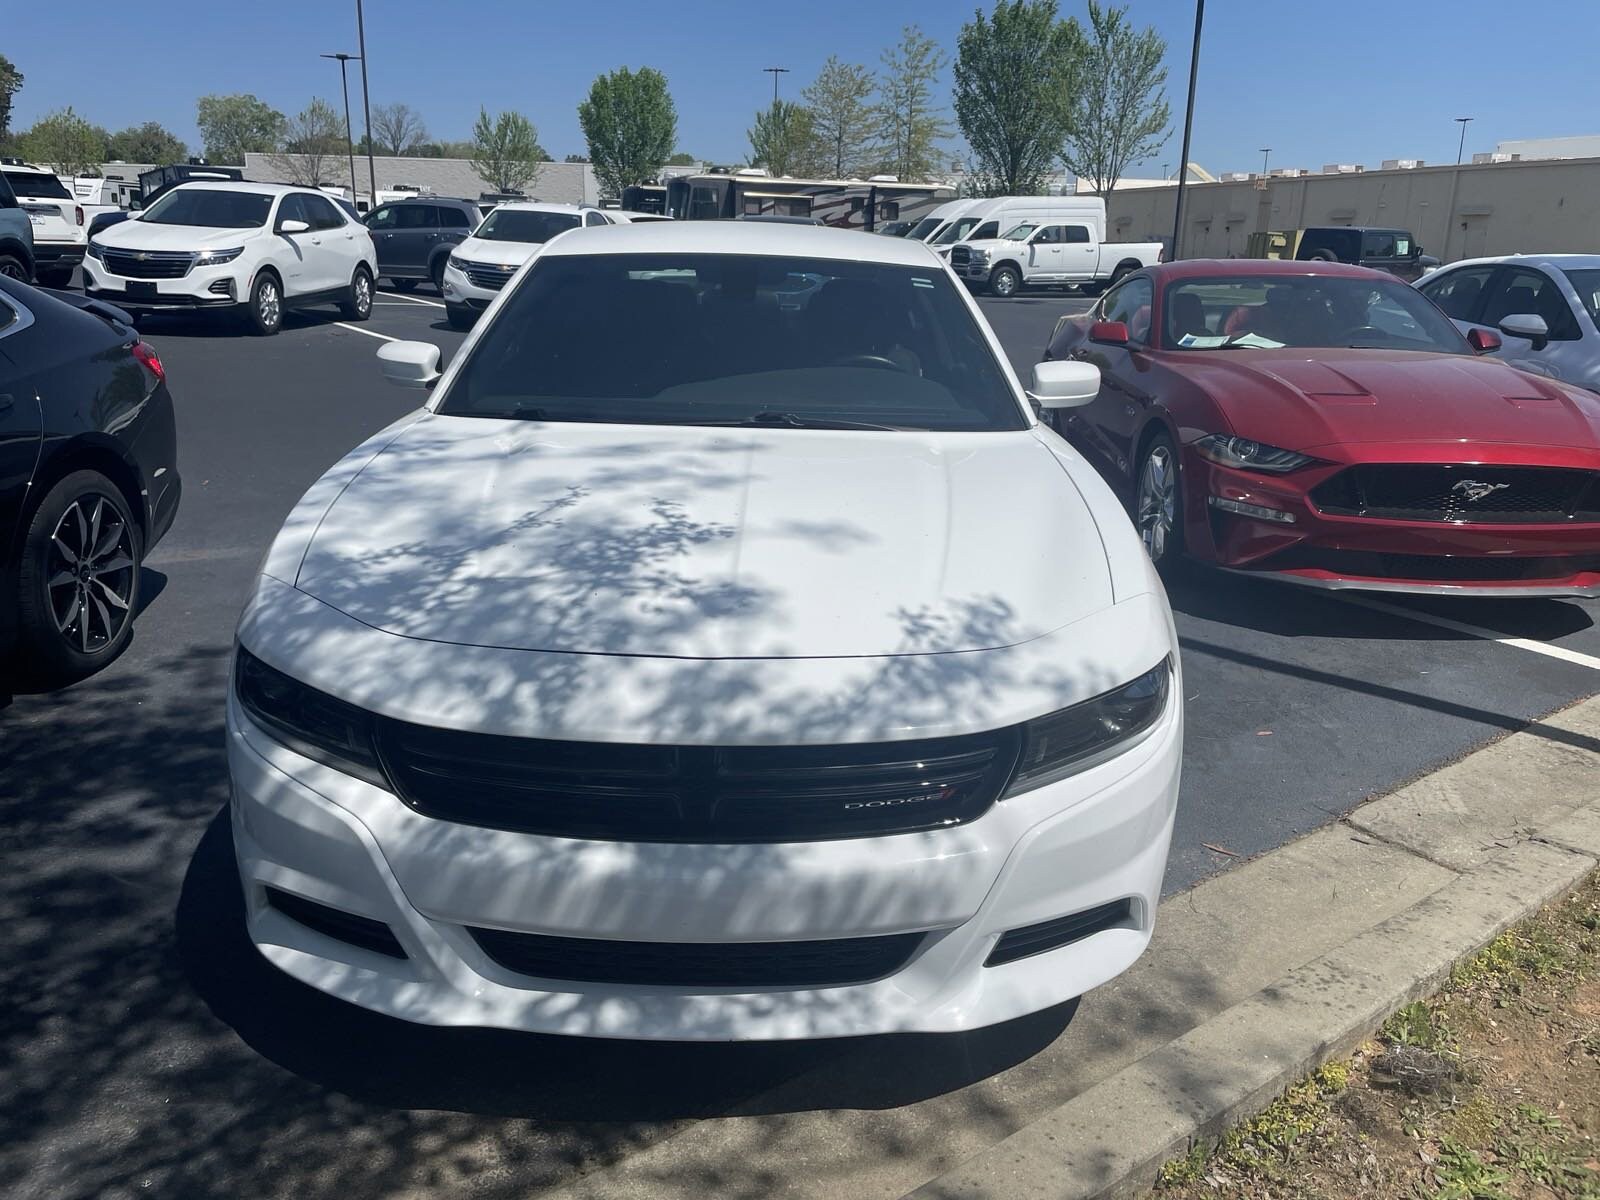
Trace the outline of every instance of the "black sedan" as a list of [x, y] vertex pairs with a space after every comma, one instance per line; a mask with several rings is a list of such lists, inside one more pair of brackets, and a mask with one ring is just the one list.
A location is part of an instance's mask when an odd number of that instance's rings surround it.
[[126, 313], [98, 301], [0, 279], [0, 658], [26, 687], [55, 687], [80, 679], [111, 661], [129, 641], [138, 607], [141, 561], [173, 522], [180, 496], [173, 408], [160, 358], [134, 333]]

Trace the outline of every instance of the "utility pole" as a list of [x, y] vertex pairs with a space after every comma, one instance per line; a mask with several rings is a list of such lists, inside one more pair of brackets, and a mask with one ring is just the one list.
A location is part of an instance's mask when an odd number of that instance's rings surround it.
[[1263, 160], [1262, 177], [1265, 178], [1268, 176], [1268, 165], [1271, 148], [1262, 148]]
[[359, 56], [362, 64], [362, 87], [365, 131], [369, 172], [369, 205], [372, 209], [377, 207], [375, 172], [370, 114], [367, 58], [365, 48], [362, 0], [356, 0], [358, 27]]
[[1175, 262], [1180, 256], [1180, 244], [1183, 216], [1185, 187], [1189, 160], [1192, 128], [1203, 19], [1204, 0], [1196, 0], [1196, 13], [1187, 104], [1175, 207], [1173, 241], [1171, 258]]
[[[356, 203], [357, 189], [353, 155], [353, 141], [350, 112], [346, 64], [353, 58], [359, 57], [340, 52], [331, 54], [321, 54], [320, 57], [337, 60], [340, 66], [347, 134], [347, 153], [352, 205]], [[375, 200], [369, 200], [369, 207], [375, 207]]]
[[1461, 131], [1460, 140], [1458, 144], [1458, 150], [1457, 165], [1461, 165], [1464, 149], [1464, 139], [1467, 128], [1467, 124], [1475, 119], [1472, 117], [1459, 117], [1454, 119], [1461, 127]]
[[790, 69], [779, 67], [763, 68], [764, 72], [773, 74], [773, 82], [774, 86], [773, 97], [774, 106], [776, 106], [778, 99], [778, 94], [779, 76], [783, 73], [789, 73]]

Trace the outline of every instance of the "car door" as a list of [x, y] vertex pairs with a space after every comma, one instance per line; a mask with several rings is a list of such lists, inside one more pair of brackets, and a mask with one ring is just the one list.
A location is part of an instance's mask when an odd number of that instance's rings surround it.
[[437, 205], [427, 203], [411, 202], [397, 205], [396, 226], [393, 239], [395, 268], [406, 277], [419, 278], [426, 274], [433, 247], [437, 244], [441, 232]]
[[1062, 271], [1061, 258], [1062, 247], [1061, 243], [1062, 227], [1058, 225], [1044, 225], [1034, 231], [1028, 240], [1028, 277], [1031, 281], [1050, 282], [1059, 279]]
[[308, 274], [315, 282], [314, 291], [348, 287], [360, 258], [354, 226], [332, 201], [326, 197], [307, 194], [301, 198], [311, 218], [312, 232]]
[[281, 197], [273, 226], [276, 232], [276, 251], [272, 256], [273, 263], [283, 276], [285, 298], [292, 298], [314, 290], [307, 261], [311, 248], [312, 229], [296, 233], [283, 231], [282, 226], [287, 221], [299, 221], [311, 225], [310, 216], [305, 207], [302, 194], [290, 192]]
[[1083, 224], [1067, 224], [1062, 227], [1062, 278], [1068, 281], [1075, 281], [1093, 279], [1098, 271], [1099, 247], [1091, 227]]
[[[15, 534], [27, 489], [37, 461], [42, 439], [42, 417], [34, 380], [26, 365], [26, 356], [21, 352], [22, 340], [34, 320], [24, 305], [8, 293], [0, 292], [0, 550], [15, 545]], [[0, 613], [0, 642], [10, 634], [11, 613]]]
[[1123, 323], [1129, 330], [1128, 346], [1110, 345], [1084, 340], [1070, 353], [1073, 358], [1095, 364], [1101, 371], [1101, 387], [1095, 400], [1080, 409], [1070, 410], [1065, 432], [1084, 450], [1119, 491], [1126, 493], [1132, 482], [1131, 458], [1134, 438], [1143, 427], [1153, 399], [1148, 383], [1150, 364], [1148, 353], [1152, 342], [1153, 281], [1146, 275], [1132, 275], [1106, 294], [1092, 312], [1092, 320]]
[[367, 215], [365, 222], [374, 244], [379, 273], [386, 276], [400, 269], [396, 257], [399, 250], [396, 238], [399, 205], [388, 204], [379, 207]]
[[[1546, 271], [1534, 267], [1501, 265], [1488, 285], [1478, 323], [1501, 334], [1503, 344], [1497, 356], [1521, 369], [1555, 378], [1566, 378], [1564, 371], [1571, 372], [1573, 353], [1581, 337], [1581, 328], [1561, 285]], [[1508, 316], [1536, 315], [1545, 321], [1548, 334], [1543, 344], [1505, 332], [1500, 325]]]

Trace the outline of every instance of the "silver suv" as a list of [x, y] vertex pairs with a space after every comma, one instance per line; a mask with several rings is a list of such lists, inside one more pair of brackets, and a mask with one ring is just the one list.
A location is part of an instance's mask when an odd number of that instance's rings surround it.
[[10, 186], [0, 174], [0, 275], [30, 283], [33, 277], [34, 259], [32, 224], [27, 214], [21, 207]]

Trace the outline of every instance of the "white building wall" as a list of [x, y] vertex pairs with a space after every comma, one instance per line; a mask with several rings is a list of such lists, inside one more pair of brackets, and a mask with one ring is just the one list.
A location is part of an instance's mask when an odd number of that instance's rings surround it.
[[[493, 188], [473, 168], [469, 160], [437, 158], [376, 156], [373, 161], [379, 191], [394, 190], [399, 184], [414, 186], [438, 195], [474, 200]], [[538, 178], [525, 189], [530, 199], [559, 203], [598, 205], [599, 189], [591, 164], [546, 162], [541, 165]], [[292, 164], [281, 155], [248, 153], [244, 167], [246, 178], [263, 182], [293, 182]], [[325, 183], [349, 187], [347, 159], [341, 156], [324, 162]], [[369, 175], [366, 157], [355, 156], [356, 193], [367, 197]]]

